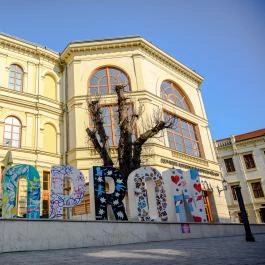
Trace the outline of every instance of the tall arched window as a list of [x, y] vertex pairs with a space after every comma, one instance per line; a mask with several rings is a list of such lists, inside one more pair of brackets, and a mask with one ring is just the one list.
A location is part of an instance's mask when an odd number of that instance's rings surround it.
[[21, 141], [21, 124], [19, 120], [16, 117], [10, 116], [5, 119], [4, 134], [4, 145], [7, 146], [16, 147], [20, 147]]
[[56, 89], [56, 83], [54, 79], [51, 75], [45, 75], [44, 80], [44, 96], [52, 99], [56, 100], [57, 96]]
[[161, 97], [165, 100], [170, 102], [181, 108], [190, 112], [191, 112], [190, 103], [189, 105], [188, 100], [184, 94], [178, 87], [177, 85], [170, 81], [163, 81], [161, 85]]
[[130, 85], [128, 77], [124, 72], [116, 68], [110, 67], [105, 67], [97, 70], [91, 77], [88, 84], [88, 94], [91, 95], [103, 95], [110, 94], [115, 92], [115, 86], [118, 85], [125, 85], [125, 89], [123, 89], [127, 92], [130, 91]]
[[18, 91], [22, 91], [23, 89], [23, 69], [19, 66], [15, 64], [13, 64], [10, 66], [9, 75], [9, 88]]

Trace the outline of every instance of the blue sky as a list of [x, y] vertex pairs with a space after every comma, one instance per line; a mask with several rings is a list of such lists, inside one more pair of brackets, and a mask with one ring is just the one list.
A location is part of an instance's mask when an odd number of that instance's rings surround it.
[[93, 0], [39, 0], [1, 0], [1, 14], [0, 31], [46, 46], [56, 51], [62, 51], [68, 42], [76, 40], [97, 39], [101, 38], [134, 35], [142, 36], [175, 58], [201, 74], [205, 79], [202, 85], [202, 94], [208, 117], [213, 138], [217, 139], [258, 129], [265, 128], [265, 113], [264, 109], [265, 95], [265, 1], [261, 0], [162, 0], [136, 0], [132, 1], [110, 0], [97, 1]]

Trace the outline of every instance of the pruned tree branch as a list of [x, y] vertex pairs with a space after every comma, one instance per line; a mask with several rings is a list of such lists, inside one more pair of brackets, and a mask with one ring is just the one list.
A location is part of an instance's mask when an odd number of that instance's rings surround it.
[[169, 128], [170, 128], [171, 124], [172, 123], [167, 123], [163, 121], [158, 121], [156, 125], [152, 128], [143, 133], [137, 138], [133, 144], [134, 146], [133, 151], [133, 155], [132, 159], [134, 167], [136, 168], [140, 167], [141, 163], [141, 157], [142, 147], [145, 142], [149, 139], [153, 137], [157, 134], [164, 129]]
[[[110, 155], [109, 154], [109, 150], [108, 137], [105, 132], [103, 119], [100, 106], [98, 100], [90, 101], [88, 99], [87, 103], [88, 107], [88, 111], [90, 112], [91, 118], [92, 121], [95, 129], [95, 131], [93, 131], [88, 128], [86, 129], [87, 133], [95, 148], [100, 155], [103, 160], [104, 164], [104, 166], [113, 166], [113, 162]], [[98, 142], [97, 135], [99, 136], [99, 140]]]
[[116, 86], [115, 89], [116, 92], [118, 97], [118, 111], [119, 121], [120, 137], [118, 145], [118, 159], [120, 167], [120, 170], [125, 176], [129, 174], [130, 166], [128, 166], [132, 160], [132, 129], [130, 125], [130, 119], [128, 113], [127, 99], [124, 95], [124, 87], [126, 86]]
[[[125, 97], [124, 92], [125, 86], [117, 85], [115, 89], [118, 101], [117, 102], [118, 106], [117, 110], [118, 114], [118, 124], [120, 132], [120, 136], [118, 146], [118, 159], [120, 171], [127, 177], [134, 170], [141, 166], [141, 159], [142, 149], [147, 140], [155, 136], [160, 132], [167, 128], [172, 128], [175, 123], [173, 116], [167, 115], [162, 116], [162, 111], [154, 112], [150, 121], [145, 120], [145, 122], [149, 123], [149, 127], [152, 129], [147, 129], [133, 142], [133, 136], [135, 132], [137, 122], [143, 111], [141, 106], [138, 113], [138, 115], [128, 101], [130, 99]], [[104, 119], [101, 112], [101, 108], [99, 103], [99, 99], [92, 101], [88, 101], [88, 107], [94, 127], [94, 130], [87, 128], [86, 132], [94, 147], [102, 159], [105, 166], [113, 166], [113, 161], [110, 155], [110, 150], [108, 142], [108, 137], [104, 128]]]

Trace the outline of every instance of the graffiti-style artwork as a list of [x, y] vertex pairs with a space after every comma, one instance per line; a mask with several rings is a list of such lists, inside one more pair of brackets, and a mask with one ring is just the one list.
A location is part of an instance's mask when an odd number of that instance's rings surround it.
[[[111, 205], [116, 220], [127, 220], [127, 216], [126, 214], [124, 205], [122, 201], [124, 199], [127, 189], [126, 181], [123, 175], [116, 169], [112, 167], [102, 167], [98, 166], [93, 168], [94, 187], [95, 207], [95, 212], [96, 220], [108, 220], [107, 209], [107, 204]], [[114, 181], [114, 192], [110, 194], [106, 194], [105, 187], [105, 178], [110, 176]]]
[[206, 214], [205, 211], [204, 202], [201, 184], [199, 178], [199, 174], [197, 170], [195, 170], [191, 169], [190, 171], [189, 169], [190, 176], [190, 180], [193, 197], [196, 207], [197, 210], [199, 214], [198, 217], [199, 215], [198, 221], [196, 221], [196, 219], [197, 218], [193, 217], [195, 222], [203, 222], [207, 222]]
[[171, 190], [173, 195], [177, 220], [179, 222], [187, 222], [187, 213], [185, 209], [185, 202], [188, 211], [191, 215], [194, 222], [206, 222], [205, 211], [204, 207], [202, 191], [201, 186], [199, 179], [198, 170], [191, 170], [188, 172], [184, 172], [179, 169], [171, 169], [164, 172], [163, 175], [170, 178], [173, 185], [171, 185]]
[[40, 217], [40, 178], [38, 172], [34, 166], [21, 164], [14, 166], [10, 167], [5, 173], [3, 177], [2, 184], [2, 217], [7, 218], [13, 218], [17, 216], [16, 207], [16, 198], [19, 178], [25, 178], [27, 181], [27, 212], [26, 217], [30, 219], [36, 219]]
[[[85, 180], [82, 172], [71, 166], [62, 165], [58, 166], [52, 166], [51, 171], [51, 183], [50, 204], [50, 208], [49, 219], [62, 219], [63, 215], [63, 208], [68, 207], [72, 207], [79, 204], [83, 199], [85, 192]], [[67, 178], [71, 180], [71, 193], [68, 195], [63, 194], [64, 188], [64, 180]]]
[[157, 208], [157, 214], [161, 221], [166, 221], [168, 218], [166, 209], [167, 205], [166, 194], [163, 186], [164, 184], [161, 174], [156, 169], [149, 167], [143, 167], [132, 172], [135, 185], [134, 195], [135, 195], [136, 204], [138, 220], [141, 221], [152, 221], [153, 219], [149, 213], [149, 205], [146, 186], [146, 182], [149, 178], [154, 182], [155, 186], [155, 195], [156, 201], [155, 201]]

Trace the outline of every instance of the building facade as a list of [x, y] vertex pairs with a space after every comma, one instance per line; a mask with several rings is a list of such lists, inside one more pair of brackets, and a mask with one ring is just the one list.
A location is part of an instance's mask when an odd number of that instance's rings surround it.
[[[218, 194], [216, 186], [222, 182], [202, 99], [200, 86], [203, 78], [141, 37], [130, 37], [92, 41], [72, 42], [59, 54], [48, 49], [1, 33], [0, 42], [0, 161], [4, 158], [8, 150], [12, 151], [13, 163], [25, 163], [34, 165], [38, 170], [42, 178], [42, 206], [43, 216], [47, 215], [49, 201], [50, 167], [55, 164], [69, 164], [81, 170], [88, 183], [88, 171], [91, 167], [102, 163], [97, 153], [89, 142], [85, 129], [91, 125], [87, 109], [87, 98], [100, 97], [104, 115], [105, 129], [108, 135], [113, 158], [117, 157], [116, 147], [119, 134], [117, 129], [115, 105], [117, 100], [114, 89], [117, 84], [123, 84], [134, 109], [144, 108], [143, 114], [137, 126], [136, 135], [140, 134], [149, 126], [148, 122], [153, 113], [160, 113], [162, 117], [168, 115], [175, 116], [175, 128], [165, 131], [145, 144], [142, 157], [143, 165], [152, 166], [162, 171], [174, 166], [181, 169], [198, 168], [204, 193], [206, 211], [209, 221], [228, 221], [229, 217], [224, 196]], [[73, 209], [73, 216], [89, 212], [89, 194], [87, 194], [83, 204]], [[18, 203], [26, 196], [21, 187]]]
[[265, 223], [265, 199], [264, 195], [265, 187], [265, 129], [261, 129], [259, 130], [250, 132], [215, 141], [218, 159], [221, 166], [222, 173], [224, 178], [228, 184], [227, 190], [224, 190], [232, 222], [241, 222], [240, 212], [235, 191], [235, 186], [240, 186], [247, 213], [248, 213], [249, 221], [253, 223]]

